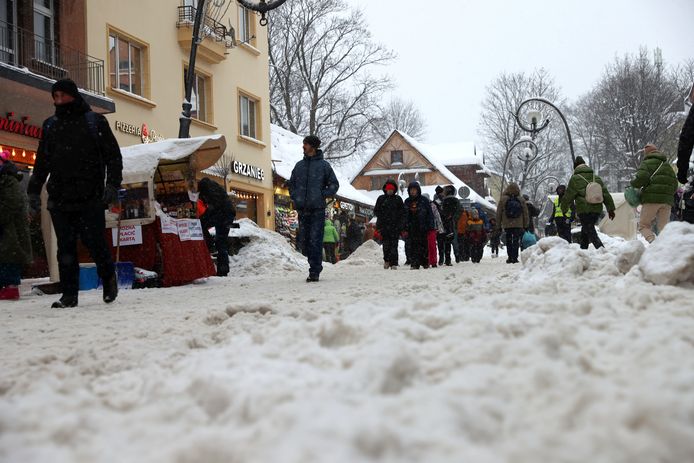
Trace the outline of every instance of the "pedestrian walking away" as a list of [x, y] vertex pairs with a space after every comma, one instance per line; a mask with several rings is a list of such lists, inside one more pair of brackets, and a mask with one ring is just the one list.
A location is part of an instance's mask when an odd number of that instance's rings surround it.
[[387, 180], [382, 189], [384, 193], [378, 197], [374, 210], [374, 214], [376, 217], [376, 227], [382, 239], [384, 266], [385, 269], [391, 268], [396, 269], [398, 266], [398, 247], [399, 237], [405, 227], [405, 212], [403, 200], [397, 193], [397, 185], [395, 181], [391, 180]]
[[298, 213], [301, 233], [296, 238], [301, 240], [300, 247], [307, 257], [310, 267], [307, 282], [317, 282], [322, 269], [322, 256], [326, 201], [337, 193], [339, 187], [339, 183], [331, 166], [323, 157], [323, 152], [319, 149], [322, 141], [312, 134], [304, 138], [303, 147], [304, 158], [295, 165], [288, 183], [291, 198]]
[[118, 192], [122, 179], [122, 161], [120, 149], [105, 117], [92, 111], [80, 94], [75, 83], [67, 78], [52, 84], [52, 95], [55, 106], [55, 115], [45, 121], [28, 190], [30, 208], [35, 215], [41, 208], [40, 194], [45, 181], [48, 194], [47, 208], [50, 213], [57, 239], [58, 249], [57, 253], [62, 297], [51, 306], [55, 308], [74, 307], [78, 305], [79, 273], [79, 263], [77, 253], [77, 238], [81, 239], [95, 263], [103, 285], [103, 300], [107, 303], [114, 302], [118, 293], [117, 280], [112, 256], [105, 239], [105, 208], [118, 201]]
[[337, 231], [331, 220], [326, 219], [324, 224], [323, 245], [325, 256], [325, 260], [332, 264], [336, 264], [336, 247], [339, 240], [339, 236]]
[[553, 211], [549, 222], [555, 225], [558, 236], [564, 239], [569, 243], [572, 243], [571, 228], [575, 212], [575, 208], [572, 203], [570, 207], [570, 212], [565, 213], [560, 206], [561, 201], [566, 191], [566, 185], [557, 185], [556, 191], [557, 195], [553, 202]]
[[28, 216], [28, 200], [20, 184], [23, 177], [16, 167], [9, 159], [8, 151], [1, 151], [0, 156], [0, 300], [18, 300], [20, 296], [19, 289], [22, 267], [31, 262], [32, 258]]
[[648, 242], [652, 242], [656, 236], [653, 230], [654, 222], [658, 231], [662, 231], [669, 221], [674, 199], [678, 186], [676, 175], [665, 155], [660, 152], [654, 144], [647, 144], [644, 149], [645, 156], [638, 169], [635, 177], [630, 183], [633, 188], [641, 190], [641, 209], [638, 228], [640, 232]]
[[562, 211], [566, 214], [570, 211], [571, 204], [575, 201], [575, 209], [581, 223], [581, 235], [580, 248], [587, 249], [591, 242], [596, 249], [603, 246], [596, 229], [604, 205], [611, 220], [615, 217], [615, 208], [613, 200], [602, 180], [585, 162], [579, 155], [574, 162], [574, 172], [568, 183], [567, 189], [560, 203]]
[[511, 264], [518, 263], [519, 251], [522, 237], [529, 224], [529, 215], [525, 200], [521, 195], [520, 187], [515, 183], [510, 183], [506, 188], [501, 197], [497, 208], [496, 227], [499, 229], [503, 229], [506, 235], [506, 247], [508, 255], [507, 263]]
[[349, 218], [347, 227], [345, 243], [345, 247], [344, 256], [342, 254], [340, 258], [343, 259], [347, 257], [357, 250], [361, 245], [363, 241], [364, 233], [359, 223], [353, 218]]
[[429, 231], [435, 229], [434, 219], [429, 201], [421, 193], [421, 188], [418, 182], [412, 182], [408, 188], [408, 197], [405, 201], [405, 209], [407, 212], [407, 226], [406, 231], [410, 247], [410, 261], [411, 269], [418, 269], [422, 266], [429, 265], [426, 259], [427, 253], [427, 235]]
[[[441, 227], [439, 228], [437, 223], [437, 243], [438, 265], [444, 265], [445, 243], [445, 231], [443, 227], [443, 223], [441, 221]], [[432, 201], [436, 208], [440, 219], [441, 219], [443, 199], [444, 199], [444, 189], [439, 184], [435, 189], [435, 195], [433, 201]]]
[[444, 250], [444, 261], [445, 265], [450, 266], [452, 265], [451, 254], [453, 243], [454, 234], [457, 234], [457, 221], [459, 217], [460, 208], [460, 204], [456, 196], [455, 186], [451, 185], [447, 185], [444, 189], [444, 198], [442, 204], [442, 212], [441, 217], [445, 231]]
[[215, 227], [215, 236], [214, 241], [217, 254], [217, 276], [224, 277], [228, 275], [229, 271], [229, 261], [228, 238], [230, 229], [234, 222], [236, 213], [235, 208], [224, 188], [209, 178], [203, 178], [198, 183], [199, 199], [205, 204], [205, 212], [201, 215], [200, 219], [203, 230], [207, 233], [208, 228]]
[[490, 226], [490, 235], [489, 235], [491, 251], [491, 258], [498, 258], [499, 254], [499, 250], [501, 238], [501, 231], [497, 224], [496, 218], [489, 218]]
[[480, 263], [482, 259], [487, 238], [484, 222], [479, 216], [479, 212], [475, 207], [471, 211], [471, 215], [466, 230], [466, 239], [470, 247], [470, 258], [473, 263]]

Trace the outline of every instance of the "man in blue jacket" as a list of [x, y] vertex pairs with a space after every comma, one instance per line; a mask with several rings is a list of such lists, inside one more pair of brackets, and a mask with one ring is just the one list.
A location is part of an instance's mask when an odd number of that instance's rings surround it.
[[322, 269], [323, 234], [324, 230], [326, 199], [335, 195], [339, 187], [339, 183], [331, 166], [323, 157], [323, 153], [320, 149], [321, 140], [313, 134], [305, 138], [303, 142], [304, 159], [298, 162], [293, 169], [288, 185], [290, 191], [290, 195], [299, 216], [299, 226], [300, 232], [297, 238], [299, 247], [307, 257], [310, 268], [307, 282], [317, 282]]

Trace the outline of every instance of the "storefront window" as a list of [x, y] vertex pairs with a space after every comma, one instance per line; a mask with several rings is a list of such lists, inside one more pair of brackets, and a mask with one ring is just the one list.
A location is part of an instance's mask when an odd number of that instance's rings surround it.
[[234, 201], [236, 209], [236, 219], [247, 218], [257, 223], [258, 223], [258, 202], [262, 197], [262, 195], [250, 192], [247, 192], [239, 190], [234, 190], [233, 192], [235, 196]]

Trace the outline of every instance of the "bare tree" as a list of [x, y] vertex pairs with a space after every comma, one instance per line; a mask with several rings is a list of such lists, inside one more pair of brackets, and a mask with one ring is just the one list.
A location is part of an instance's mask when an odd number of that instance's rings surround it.
[[294, 0], [285, 4], [273, 13], [269, 29], [270, 58], [271, 116], [272, 122], [296, 134], [314, 134], [324, 140], [323, 148], [327, 159], [336, 159], [348, 157], [358, 152], [370, 139], [371, 122], [379, 116], [377, 103], [391, 84], [387, 77], [373, 74], [378, 66], [391, 62], [395, 55], [373, 41], [362, 13], [349, 7], [345, 0]]
[[373, 132], [378, 141], [384, 141], [395, 129], [404, 132], [416, 139], [423, 138], [426, 134], [426, 123], [422, 114], [412, 101], [407, 101], [397, 97], [392, 99], [380, 108], [380, 116], [372, 122]]
[[[546, 70], [540, 69], [530, 74], [522, 73], [503, 73], [487, 87], [487, 94], [483, 102], [479, 133], [483, 139], [486, 155], [492, 167], [499, 172], [503, 171], [506, 155], [511, 147], [525, 134], [516, 123], [514, 115], [521, 102], [530, 97], [543, 97], [560, 106], [565, 104], [553, 79]], [[558, 118], [548, 114], [552, 121], [547, 129], [540, 133], [535, 141], [538, 147], [538, 156], [527, 164], [516, 157], [522, 150], [514, 151], [508, 159], [506, 166], [507, 181], [514, 181], [521, 184], [533, 197], [545, 192], [540, 187], [549, 175], [564, 179], [570, 168], [570, 158], [563, 126]], [[542, 106], [532, 103], [524, 107], [528, 109], [536, 109]], [[536, 201], [541, 198], [532, 198]]]
[[207, 169], [210, 173], [216, 176], [223, 178], [225, 190], [228, 190], [228, 177], [234, 172], [233, 168], [234, 168], [235, 157], [231, 154], [227, 155], [225, 152], [219, 159], [215, 164]]

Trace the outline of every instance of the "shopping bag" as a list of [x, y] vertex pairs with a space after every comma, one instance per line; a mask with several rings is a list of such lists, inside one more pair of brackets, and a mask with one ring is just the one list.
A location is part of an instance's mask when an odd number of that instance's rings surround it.
[[522, 250], [524, 250], [536, 244], [537, 243], [537, 239], [534, 233], [533, 233], [529, 231], [525, 231], [522, 238], [521, 245]]
[[625, 199], [630, 206], [634, 208], [638, 207], [641, 203], [641, 190], [628, 185], [624, 192]]

